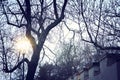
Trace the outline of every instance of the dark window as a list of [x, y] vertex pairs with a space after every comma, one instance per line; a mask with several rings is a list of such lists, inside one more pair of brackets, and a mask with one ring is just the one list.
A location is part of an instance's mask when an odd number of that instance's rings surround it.
[[87, 69], [85, 72], [84, 70], [84, 80], [88, 80], [89, 78], [89, 74]]
[[100, 72], [100, 66], [99, 62], [94, 62], [96, 63], [93, 63], [94, 72], [94, 76], [98, 75]]

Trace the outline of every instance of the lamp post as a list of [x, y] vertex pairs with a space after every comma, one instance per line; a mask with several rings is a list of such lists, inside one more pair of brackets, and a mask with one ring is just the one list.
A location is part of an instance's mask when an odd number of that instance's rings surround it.
[[[22, 80], [24, 80], [24, 61], [23, 63], [23, 67], [22, 65], [23, 69], [22, 78]], [[24, 52], [23, 55], [23, 61], [25, 57], [25, 56]]]
[[[20, 37], [16, 38], [15, 48], [18, 52], [22, 53], [22, 55], [23, 61], [25, 59], [25, 54], [30, 50], [31, 46], [30, 42], [29, 41], [26, 37], [22, 36], [18, 36]], [[24, 76], [25, 75], [24, 71], [25, 73], [24, 69], [25, 71], [24, 66], [25, 66], [24, 62], [23, 62], [21, 68], [22, 66], [22, 73], [21, 71], [22, 75], [22, 80], [24, 80]]]

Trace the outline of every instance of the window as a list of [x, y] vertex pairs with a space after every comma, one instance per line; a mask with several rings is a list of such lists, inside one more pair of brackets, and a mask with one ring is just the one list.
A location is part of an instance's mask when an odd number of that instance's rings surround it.
[[100, 72], [100, 63], [98, 62], [94, 62], [93, 65], [94, 70], [93, 73], [94, 71], [94, 76], [98, 75]]
[[84, 71], [84, 80], [88, 80], [89, 78], [89, 73], [87, 68], [85, 68]]

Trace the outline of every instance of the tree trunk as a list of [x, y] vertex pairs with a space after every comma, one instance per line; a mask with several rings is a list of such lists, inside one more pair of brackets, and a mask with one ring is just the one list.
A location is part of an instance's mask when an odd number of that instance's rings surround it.
[[[37, 48], [35, 52], [33, 53], [32, 58], [29, 64], [28, 65], [28, 70], [26, 80], [33, 80], [34, 78], [35, 72], [38, 64], [39, 58], [40, 53], [39, 55], [40, 51], [42, 50]], [[42, 48], [42, 47], [41, 46], [41, 48]]]
[[26, 78], [26, 80], [34, 80], [34, 76], [36, 71], [36, 69], [38, 65], [40, 53], [43, 47], [43, 45], [47, 36], [48, 32], [49, 33], [48, 31], [47, 34], [45, 34], [41, 35], [41, 38], [40, 36], [38, 44], [34, 50], [30, 63], [28, 65], [28, 70]]

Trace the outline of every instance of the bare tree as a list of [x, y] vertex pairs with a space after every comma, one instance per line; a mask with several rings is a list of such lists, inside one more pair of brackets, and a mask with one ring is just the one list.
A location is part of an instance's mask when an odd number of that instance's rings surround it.
[[[18, 64], [11, 69], [8, 69], [7, 60], [8, 59], [5, 59], [4, 70], [5, 72], [10, 73], [17, 69], [23, 62], [26, 62], [28, 65], [28, 69], [27, 73], [26, 80], [33, 80], [34, 78], [35, 72], [38, 64], [40, 53], [43, 47], [43, 46], [48, 34], [49, 34], [50, 30], [57, 26], [64, 18], [65, 7], [66, 7], [68, 0], [64, 0], [60, 2], [60, 3], [55, 0], [51, 1], [39, 0], [40, 1], [28, 0], [17, 0], [13, 2], [11, 1], [6, 4], [1, 3], [3, 11], [5, 18], [6, 16], [6, 21], [8, 25], [10, 25], [14, 26], [18, 28], [24, 27], [26, 32], [26, 37], [29, 39], [32, 46], [33, 52], [32, 56], [30, 61], [26, 58], [20, 61], [19, 62]], [[35, 37], [36, 35], [37, 37], [37, 38]]]
[[[71, 12], [72, 13], [68, 13], [73, 17], [69, 18], [72, 19], [79, 25], [80, 31], [78, 32], [81, 36], [81, 38], [83, 41], [91, 43], [98, 49], [106, 51], [107, 50], [114, 52], [113, 50], [120, 50], [119, 41], [120, 37], [119, 39], [119, 9], [118, 10], [119, 4], [119, 0], [114, 0], [116, 1], [110, 0], [90, 0], [92, 1], [86, 0], [75, 0], [77, 1], [73, 1], [72, 4], [68, 3], [70, 4], [68, 5], [72, 5], [71, 10], [70, 8]], [[74, 7], [74, 12], [73, 10]]]

